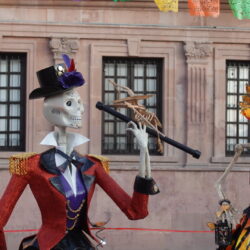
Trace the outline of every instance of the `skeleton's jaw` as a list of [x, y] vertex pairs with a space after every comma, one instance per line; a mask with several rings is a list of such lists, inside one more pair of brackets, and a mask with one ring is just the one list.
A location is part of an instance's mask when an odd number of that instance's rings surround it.
[[82, 117], [80, 116], [70, 116], [70, 119], [69, 117], [70, 122], [69, 126], [72, 128], [81, 128], [82, 126]]

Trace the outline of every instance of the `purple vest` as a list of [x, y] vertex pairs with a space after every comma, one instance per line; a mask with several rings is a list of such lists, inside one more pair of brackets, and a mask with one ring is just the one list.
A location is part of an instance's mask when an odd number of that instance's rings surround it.
[[79, 170], [77, 170], [76, 175], [76, 185], [77, 191], [76, 196], [75, 196], [71, 187], [68, 182], [62, 174], [60, 175], [60, 179], [66, 196], [67, 202], [66, 210], [67, 216], [67, 223], [66, 226], [68, 231], [73, 230], [78, 221], [78, 217], [80, 216], [80, 213], [86, 199], [87, 195], [87, 191], [83, 181], [81, 177], [81, 174]]

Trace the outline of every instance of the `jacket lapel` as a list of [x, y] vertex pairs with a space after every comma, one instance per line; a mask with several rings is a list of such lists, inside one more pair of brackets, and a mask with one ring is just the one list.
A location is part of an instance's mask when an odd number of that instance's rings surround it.
[[53, 177], [49, 178], [50, 183], [61, 193], [66, 197], [66, 195], [64, 191], [64, 189], [61, 183], [60, 177], [58, 176]]
[[43, 169], [48, 172], [54, 174], [59, 175], [60, 173], [59, 169], [56, 167], [55, 156], [55, 148], [53, 148], [41, 154], [40, 160], [40, 164]]
[[49, 178], [50, 183], [61, 193], [65, 196], [64, 187], [63, 189], [59, 175], [61, 174], [59, 170], [56, 166], [55, 159], [55, 148], [53, 148], [41, 154], [40, 163], [41, 167], [46, 171], [52, 174], [56, 175], [56, 176]]

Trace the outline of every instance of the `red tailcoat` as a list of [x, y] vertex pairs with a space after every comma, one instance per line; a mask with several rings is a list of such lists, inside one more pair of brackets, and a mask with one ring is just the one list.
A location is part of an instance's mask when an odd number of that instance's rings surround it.
[[[55, 164], [55, 150], [51, 149], [43, 154], [30, 157], [26, 162], [27, 170], [27, 174], [23, 175], [13, 174], [9, 183], [0, 201], [0, 250], [7, 250], [3, 232], [3, 228], [6, 224], [18, 199], [27, 185], [29, 185], [41, 211], [42, 220], [42, 224], [37, 236], [39, 246], [41, 250], [49, 250], [59, 242], [64, 237], [66, 230], [66, 198], [62, 190]], [[134, 191], [132, 198], [106, 173], [100, 161], [95, 158], [87, 156], [82, 158], [85, 163], [80, 167], [83, 179], [88, 191], [87, 202], [87, 210], [89, 207], [96, 184], [100, 185], [103, 189], [126, 215], [131, 220], [141, 219], [147, 216], [147, 212], [148, 195]], [[84, 230], [91, 236], [87, 220], [87, 213], [86, 213], [84, 225]]]

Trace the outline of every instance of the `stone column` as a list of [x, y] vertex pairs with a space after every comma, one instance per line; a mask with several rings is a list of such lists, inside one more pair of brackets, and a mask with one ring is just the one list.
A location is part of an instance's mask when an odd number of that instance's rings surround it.
[[53, 54], [54, 63], [57, 64], [58, 64], [63, 62], [62, 58], [62, 54], [67, 54], [70, 58], [74, 58], [80, 46], [79, 39], [67, 38], [51, 38], [49, 44], [51, 50]]
[[213, 48], [211, 43], [205, 42], [186, 42], [184, 47], [187, 65], [187, 108], [186, 112], [187, 124], [187, 145], [201, 151], [201, 156], [199, 160], [196, 159], [191, 156], [187, 157], [187, 164], [203, 165], [209, 162], [212, 150], [212, 136], [213, 114], [213, 93], [212, 60]]

